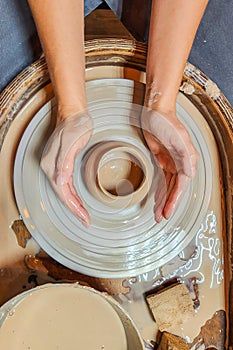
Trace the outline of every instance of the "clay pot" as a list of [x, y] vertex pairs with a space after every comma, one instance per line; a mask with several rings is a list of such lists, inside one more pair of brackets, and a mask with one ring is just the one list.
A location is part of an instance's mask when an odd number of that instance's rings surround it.
[[152, 181], [153, 171], [147, 156], [138, 148], [132, 145], [122, 142], [107, 142], [96, 146], [90, 155], [87, 161], [85, 169], [85, 176], [86, 184], [91, 194], [102, 204], [108, 205], [115, 208], [126, 208], [139, 203], [143, 200], [149, 191]]

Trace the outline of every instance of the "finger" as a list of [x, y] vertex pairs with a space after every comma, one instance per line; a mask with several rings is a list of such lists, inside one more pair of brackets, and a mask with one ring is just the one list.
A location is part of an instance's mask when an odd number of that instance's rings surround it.
[[[196, 168], [199, 157], [199, 155], [195, 148], [193, 144], [190, 136], [186, 128], [185, 128], [180, 122], [176, 131], [173, 135], [172, 140], [173, 151], [175, 151], [174, 157], [178, 173], [180, 171], [184, 173], [186, 175], [191, 178], [195, 176]], [[180, 162], [181, 164], [178, 163]]]
[[87, 227], [89, 227], [91, 222], [90, 217], [86, 209], [83, 207], [82, 202], [78, 195], [73, 194], [69, 184], [66, 184], [62, 186], [62, 198], [60, 198], [62, 201], [81, 222]]
[[147, 132], [146, 135], [146, 140], [149, 147], [152, 153], [155, 157], [158, 164], [159, 164], [160, 168], [164, 169], [168, 172], [174, 173], [178, 171], [174, 161], [177, 157], [173, 157], [170, 153], [167, 148], [158, 141], [154, 136]]
[[84, 148], [87, 140], [86, 139], [86, 135], [85, 137], [81, 137], [74, 143], [72, 145], [66, 152], [66, 156], [59, 157], [59, 162], [57, 159], [57, 167], [56, 176], [55, 180], [56, 184], [60, 185], [60, 186], [64, 184], [69, 182], [70, 177], [71, 177], [74, 170], [74, 168], [75, 160], [80, 151]]
[[74, 165], [75, 159], [72, 153], [68, 153], [60, 168], [58, 170], [57, 168], [55, 182], [58, 186], [62, 186], [68, 183], [69, 183], [70, 179], [72, 176], [74, 168]]
[[69, 183], [69, 187], [72, 194], [76, 197], [79, 202], [81, 206], [83, 206], [83, 202], [79, 196], [74, 186], [73, 181], [73, 176], [70, 176]]
[[166, 194], [167, 190], [166, 179], [164, 172], [161, 170], [160, 169], [159, 180], [157, 186], [157, 188], [155, 194], [155, 198], [154, 213], [156, 222], [160, 223], [163, 217], [163, 211], [166, 201]]
[[164, 171], [163, 178], [161, 175], [161, 179], [158, 185], [155, 197], [156, 199], [155, 201], [156, 203], [154, 207], [156, 221], [159, 222], [161, 221], [164, 215], [163, 214], [164, 208], [168, 198], [169, 198], [175, 184], [177, 174], [173, 174], [169, 172]]
[[197, 164], [199, 160], [200, 156], [198, 152], [194, 149], [194, 153], [190, 155], [191, 167], [191, 177], [194, 178], [196, 174], [197, 166]]
[[63, 200], [64, 204], [68, 207], [75, 216], [79, 218], [84, 225], [88, 227], [90, 226], [90, 218], [88, 213], [84, 207], [83, 208], [83, 203], [76, 190], [73, 184], [73, 175], [75, 159], [77, 155], [80, 151], [80, 143], [78, 139], [78, 142], [74, 143], [67, 154], [64, 160], [57, 178], [57, 183], [62, 187]]
[[176, 183], [177, 175], [177, 173], [173, 174], [168, 174], [166, 177], [167, 190], [166, 195], [166, 204], [167, 202], [170, 197]]
[[56, 167], [57, 169], [56, 162], [57, 156], [60, 145], [60, 134], [58, 134], [56, 138], [53, 137], [54, 133], [50, 138], [44, 149], [40, 163], [41, 168], [50, 180], [51, 181], [53, 181], [55, 176], [54, 172], [56, 172]]
[[160, 153], [161, 151], [160, 152], [161, 147], [161, 143], [155, 138], [156, 137], [149, 132], [144, 130], [143, 129], [144, 136], [148, 145], [149, 146], [152, 153], [156, 155]]
[[190, 182], [190, 177], [186, 176], [185, 174], [181, 173], [176, 178], [176, 180], [174, 185], [166, 202], [163, 212], [164, 217], [167, 219], [171, 217], [176, 209], [180, 201], [187, 189]]
[[195, 149], [192, 144], [189, 144], [185, 151], [183, 152], [182, 159], [182, 167], [184, 174], [191, 178], [193, 178], [194, 177], [196, 173], [197, 163], [199, 158], [199, 154], [198, 153]]

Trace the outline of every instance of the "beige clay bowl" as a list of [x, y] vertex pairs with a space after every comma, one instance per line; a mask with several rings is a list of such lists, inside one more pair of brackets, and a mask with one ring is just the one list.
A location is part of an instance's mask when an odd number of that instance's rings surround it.
[[36, 350], [42, 349], [46, 350], [67, 349], [71, 350], [80, 349], [97, 350], [95, 349], [128, 350], [144, 350], [143, 341], [134, 323], [130, 317], [125, 311], [111, 296], [99, 292], [94, 289], [76, 284], [47, 284], [20, 294], [9, 301], [0, 308], [0, 340], [1, 348], [15, 350], [31, 349]]
[[138, 148], [125, 142], [115, 142], [105, 142], [95, 148], [91, 153], [86, 163], [85, 170], [85, 177], [86, 183], [90, 192], [100, 203], [123, 210], [141, 202], [149, 192], [152, 182], [153, 170], [149, 161], [145, 154]]

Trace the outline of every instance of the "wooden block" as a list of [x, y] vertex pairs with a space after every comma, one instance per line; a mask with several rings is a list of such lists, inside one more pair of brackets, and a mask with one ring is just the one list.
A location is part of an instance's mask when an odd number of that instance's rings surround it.
[[174, 335], [167, 332], [164, 332], [162, 335], [161, 340], [160, 342], [157, 350], [188, 350], [189, 348], [189, 347], [185, 340], [179, 337]]
[[192, 300], [188, 290], [185, 285], [181, 283], [182, 284], [177, 284], [158, 292], [157, 294], [150, 295], [146, 298], [152, 313], [160, 331], [168, 331], [172, 332], [173, 328], [183, 324], [194, 315], [193, 301]]

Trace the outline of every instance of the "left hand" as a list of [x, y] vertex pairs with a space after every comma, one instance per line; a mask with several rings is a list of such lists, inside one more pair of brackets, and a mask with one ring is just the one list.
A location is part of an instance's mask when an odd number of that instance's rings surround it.
[[192, 143], [189, 133], [176, 116], [176, 112], [165, 113], [159, 112], [150, 108], [144, 107], [141, 123], [144, 136], [151, 151], [155, 156], [162, 170], [159, 180], [155, 195], [155, 204], [154, 208], [155, 218], [157, 222], [161, 221], [163, 217], [167, 219], [172, 215], [177, 207], [191, 180], [195, 175], [197, 163], [199, 156]]
[[93, 122], [91, 117], [86, 109], [85, 111], [77, 113], [65, 119], [59, 123], [50, 137], [41, 160], [40, 165], [50, 182], [55, 192], [63, 204], [88, 228], [90, 224], [90, 217], [87, 211], [84, 207], [81, 199], [76, 191], [73, 181], [73, 173], [75, 160], [78, 154], [87, 144], [92, 134]]

